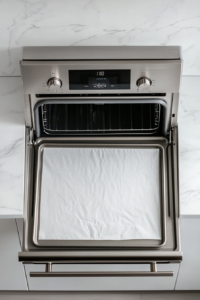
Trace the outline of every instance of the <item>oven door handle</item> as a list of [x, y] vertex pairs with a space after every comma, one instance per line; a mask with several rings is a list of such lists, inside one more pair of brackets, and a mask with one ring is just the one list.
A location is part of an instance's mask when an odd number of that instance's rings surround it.
[[174, 271], [157, 271], [157, 267], [156, 262], [154, 262], [150, 263], [151, 269], [150, 271], [133, 271], [135, 272], [130, 271], [108, 272], [110, 271], [98, 272], [52, 272], [52, 263], [50, 263], [52, 262], [46, 263], [46, 268], [45, 272], [30, 272], [30, 277], [172, 277], [174, 273], [172, 272]]

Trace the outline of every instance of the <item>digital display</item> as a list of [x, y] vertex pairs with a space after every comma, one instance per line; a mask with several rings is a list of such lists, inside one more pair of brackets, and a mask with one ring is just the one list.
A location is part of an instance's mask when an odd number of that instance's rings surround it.
[[72, 90], [99, 90], [103, 89], [106, 90], [123, 89], [130, 89], [130, 70], [69, 70], [69, 89]]

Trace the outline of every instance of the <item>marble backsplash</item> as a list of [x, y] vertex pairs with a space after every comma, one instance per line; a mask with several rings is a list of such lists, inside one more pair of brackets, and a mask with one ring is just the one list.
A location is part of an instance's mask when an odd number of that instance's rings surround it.
[[200, 98], [199, 91], [200, 77], [183, 77], [182, 80], [178, 115], [179, 137], [179, 176], [180, 196], [181, 214], [200, 214]]
[[183, 75], [200, 75], [200, 0], [150, 0], [146, 1], [136, 0], [66, 0], [42, 0], [38, 1], [32, 0], [2, 0], [0, 3], [0, 34], [1, 38], [0, 49], [0, 76], [20, 76], [19, 61], [22, 55], [22, 46], [55, 46], [68, 45], [72, 46], [87, 45], [177, 45], [181, 45], [183, 53], [184, 65]]

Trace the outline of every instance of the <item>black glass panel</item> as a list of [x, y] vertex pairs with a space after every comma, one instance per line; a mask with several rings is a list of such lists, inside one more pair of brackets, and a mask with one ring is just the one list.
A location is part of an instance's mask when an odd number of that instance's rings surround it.
[[69, 89], [72, 90], [103, 90], [130, 89], [130, 70], [69, 70]]

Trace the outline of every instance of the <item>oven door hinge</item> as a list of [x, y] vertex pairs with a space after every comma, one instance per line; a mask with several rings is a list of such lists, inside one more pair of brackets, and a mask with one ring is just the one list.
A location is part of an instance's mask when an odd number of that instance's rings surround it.
[[34, 144], [34, 133], [33, 128], [29, 128], [29, 138], [28, 145], [31, 146]]
[[171, 145], [175, 145], [175, 144], [173, 140], [173, 133], [174, 127], [171, 127], [169, 131], [169, 144]]

